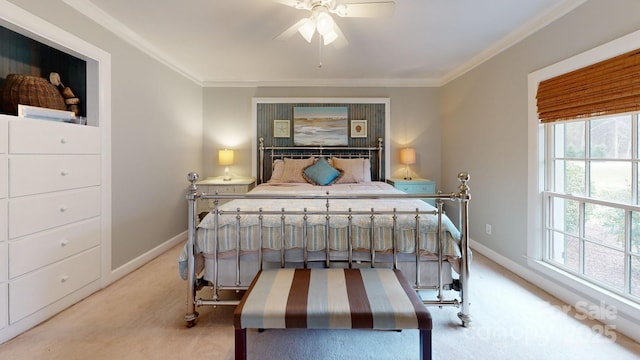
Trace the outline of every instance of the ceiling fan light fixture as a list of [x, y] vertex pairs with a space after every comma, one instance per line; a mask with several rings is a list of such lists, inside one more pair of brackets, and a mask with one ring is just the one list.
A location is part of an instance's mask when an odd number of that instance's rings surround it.
[[306, 41], [310, 43], [312, 39], [315, 32], [316, 27], [313, 21], [309, 18], [308, 18], [299, 26], [298, 31], [303, 37]]
[[341, 17], [358, 18], [389, 17], [394, 13], [395, 1], [391, 0], [275, 0], [275, 1], [294, 8], [310, 12], [310, 17], [301, 19], [274, 38], [280, 40], [288, 38], [299, 32], [304, 39], [311, 44], [316, 31], [319, 35], [319, 45], [325, 45], [332, 44], [337, 50], [348, 45], [347, 39], [336, 22], [333, 15]]
[[334, 42], [338, 37], [338, 34], [334, 31], [332, 29], [332, 31], [325, 35], [323, 35], [323, 41], [325, 46], [330, 44]]
[[328, 34], [333, 31], [334, 24], [335, 24], [333, 19], [327, 11], [325, 7], [324, 10], [319, 12], [316, 17], [316, 26], [318, 33], [324, 36]]

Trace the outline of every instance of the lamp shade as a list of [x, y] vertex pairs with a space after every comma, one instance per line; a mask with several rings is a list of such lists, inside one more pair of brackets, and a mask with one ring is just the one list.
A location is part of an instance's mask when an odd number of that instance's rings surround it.
[[406, 165], [415, 164], [416, 160], [416, 154], [415, 149], [411, 148], [405, 148], [400, 151], [400, 161], [401, 163]]
[[234, 161], [234, 154], [233, 150], [223, 149], [225, 150], [219, 150], [218, 157], [219, 166], [220, 165], [225, 166], [232, 165]]

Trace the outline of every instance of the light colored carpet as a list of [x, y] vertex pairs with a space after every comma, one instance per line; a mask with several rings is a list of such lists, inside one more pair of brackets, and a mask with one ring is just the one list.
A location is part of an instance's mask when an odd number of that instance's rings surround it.
[[[206, 307], [198, 309], [200, 316], [194, 328], [186, 329], [183, 319], [186, 297], [186, 283], [178, 278], [176, 261], [181, 245], [165, 253], [140, 269], [31, 330], [0, 346], [0, 359], [196, 359], [234, 359], [233, 343], [232, 307]], [[472, 268], [471, 290], [473, 324], [468, 328], [462, 328], [456, 316], [458, 309], [452, 307], [430, 308], [434, 320], [433, 337], [434, 359], [640, 359], [640, 345], [617, 332], [615, 343], [595, 332], [601, 324], [591, 321], [579, 321], [574, 313], [565, 313], [558, 310], [562, 303], [510, 273], [476, 252]], [[269, 330], [262, 333], [248, 331], [248, 350], [250, 359], [418, 359], [418, 331], [399, 332], [354, 330], [333, 331], [313, 330]]]

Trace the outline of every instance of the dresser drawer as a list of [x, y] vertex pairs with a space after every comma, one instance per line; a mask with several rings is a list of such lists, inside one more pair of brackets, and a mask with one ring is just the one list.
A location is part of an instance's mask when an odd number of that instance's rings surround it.
[[9, 319], [12, 324], [90, 283], [100, 278], [101, 263], [100, 248], [98, 247], [36, 271], [9, 283]]
[[[244, 194], [253, 189], [255, 182], [251, 182], [251, 184], [240, 184], [226, 185], [222, 184], [208, 185], [199, 185], [199, 189], [202, 193], [213, 194], [233, 194]], [[198, 202], [198, 213], [204, 211], [208, 211], [214, 208], [215, 199], [209, 199]], [[219, 198], [218, 203], [219, 206], [230, 201], [231, 200], [220, 200]]]
[[101, 164], [99, 155], [48, 155], [32, 156], [27, 155], [23, 156], [13, 156], [9, 161], [10, 172], [9, 181], [10, 196], [12, 197], [91, 186], [100, 185], [100, 168]]
[[398, 189], [409, 194], [431, 194], [435, 193], [435, 186], [432, 184], [400, 184], [395, 187]]
[[19, 119], [21, 120], [9, 121], [9, 153], [16, 154], [100, 154], [100, 129], [96, 127], [54, 122], [50, 121]]
[[[397, 189], [404, 192], [408, 194], [435, 194], [436, 192], [435, 182], [427, 179], [415, 179], [411, 180], [395, 179], [389, 179], [386, 181]], [[435, 199], [422, 199], [427, 203], [435, 207]]]
[[4, 282], [8, 280], [8, 246], [7, 242], [0, 242], [0, 283]]
[[80, 190], [75, 190], [17, 198], [9, 200], [9, 238], [11, 239], [85, 219], [91, 218], [100, 215], [101, 192], [99, 186]]
[[9, 243], [9, 257], [11, 260], [9, 264], [9, 277], [13, 279], [28, 272], [47, 265], [89, 249], [100, 244], [100, 218], [94, 218], [89, 220], [76, 223], [40, 233], [13, 241]]
[[8, 239], [8, 212], [7, 203], [8, 203], [6, 199], [0, 199], [0, 242], [5, 241]]
[[8, 193], [8, 160], [6, 155], [0, 155], [0, 199], [5, 198], [7, 197]]
[[8, 150], [8, 120], [6, 115], [0, 115], [0, 154], [6, 154]]
[[8, 283], [0, 283], [0, 329], [2, 329], [8, 325]]
[[200, 186], [200, 190], [205, 193], [214, 194], [217, 192], [219, 194], [242, 193], [246, 186], [222, 185], [203, 185], [205, 186]]

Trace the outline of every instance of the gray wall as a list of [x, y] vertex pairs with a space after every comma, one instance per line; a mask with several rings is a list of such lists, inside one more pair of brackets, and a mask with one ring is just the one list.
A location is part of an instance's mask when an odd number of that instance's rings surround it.
[[[640, 0], [591, 0], [524, 40], [443, 87], [441, 108], [442, 126], [442, 179], [446, 184], [459, 169], [466, 169], [471, 173], [470, 236], [476, 241], [517, 263], [526, 266], [527, 196], [527, 181], [536, 174], [528, 174], [527, 163], [527, 77], [529, 73], [580, 53], [627, 34], [640, 29]], [[492, 224], [492, 235], [487, 235], [484, 228], [487, 223]]]
[[187, 187], [186, 175], [189, 171], [202, 169], [202, 88], [166, 67], [73, 10], [60, 0], [11, 0], [17, 5], [37, 16], [73, 34], [111, 54], [112, 72], [112, 269], [116, 269], [186, 230], [186, 203], [182, 189]]
[[441, 146], [439, 109], [440, 91], [436, 88], [381, 88], [367, 87], [363, 88], [298, 87], [294, 88], [204, 88], [204, 145], [203, 149], [204, 167], [204, 177], [223, 175], [224, 168], [217, 164], [217, 151], [222, 148], [229, 147], [236, 149], [236, 163], [230, 169], [231, 174], [247, 176], [251, 174], [251, 136], [256, 132], [252, 127], [252, 97], [323, 97], [327, 98], [344, 97], [364, 98], [369, 97], [390, 98], [391, 117], [390, 134], [391, 144], [385, 144], [391, 152], [391, 176], [404, 176], [404, 167], [399, 164], [399, 150], [407, 144], [417, 149], [417, 163], [410, 168], [418, 176], [428, 178], [440, 183], [440, 150]]

